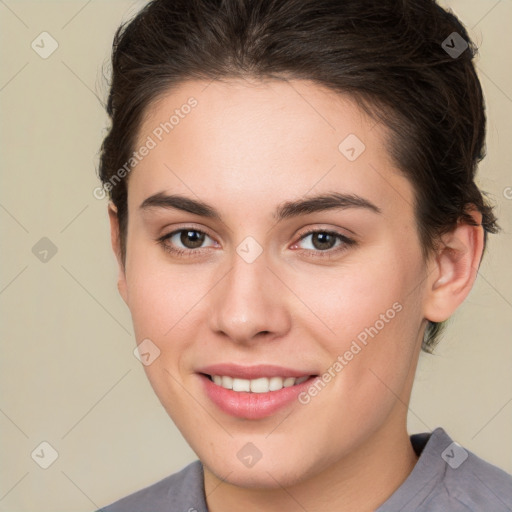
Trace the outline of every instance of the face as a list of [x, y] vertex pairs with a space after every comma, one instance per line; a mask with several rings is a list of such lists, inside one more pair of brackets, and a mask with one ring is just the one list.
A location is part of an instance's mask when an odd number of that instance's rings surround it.
[[148, 363], [144, 368], [159, 399], [197, 455], [212, 472], [239, 486], [270, 487], [290, 485], [317, 474], [405, 424], [406, 409], [425, 322], [423, 310], [426, 272], [414, 217], [412, 185], [393, 164], [385, 145], [385, 128], [364, 114], [352, 100], [307, 81], [289, 82], [188, 82], [164, 96], [149, 109], [138, 134], [137, 148], [148, 147], [129, 176], [126, 266], [120, 280], [120, 290], [131, 311], [137, 343], [145, 342]]

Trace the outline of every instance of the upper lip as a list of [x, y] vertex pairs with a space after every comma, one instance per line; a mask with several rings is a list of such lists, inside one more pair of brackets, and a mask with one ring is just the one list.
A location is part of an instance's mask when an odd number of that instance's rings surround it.
[[298, 378], [304, 376], [316, 375], [315, 373], [291, 368], [287, 368], [279, 366], [266, 364], [262, 364], [250, 366], [244, 366], [231, 363], [220, 363], [203, 367], [196, 370], [199, 373], [210, 375], [225, 376], [229, 376], [234, 378], [253, 379], [264, 377], [294, 377]]

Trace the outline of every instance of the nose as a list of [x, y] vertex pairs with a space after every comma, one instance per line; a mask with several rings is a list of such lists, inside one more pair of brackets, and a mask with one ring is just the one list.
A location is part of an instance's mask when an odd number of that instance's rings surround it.
[[269, 262], [264, 252], [254, 261], [249, 263], [235, 253], [232, 260], [232, 265], [230, 270], [210, 294], [210, 327], [217, 335], [221, 334], [238, 344], [249, 344], [259, 341], [263, 338], [269, 340], [284, 336], [291, 326], [291, 316], [287, 302], [286, 288], [276, 276], [277, 270], [268, 268]]

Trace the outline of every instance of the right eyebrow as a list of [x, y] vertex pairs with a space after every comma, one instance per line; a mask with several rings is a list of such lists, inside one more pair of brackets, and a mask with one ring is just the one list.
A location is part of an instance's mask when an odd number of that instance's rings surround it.
[[142, 203], [139, 208], [145, 210], [154, 208], [177, 209], [200, 216], [214, 219], [221, 220], [220, 214], [211, 206], [202, 201], [186, 197], [186, 196], [175, 194], [170, 195], [160, 192], [145, 199]]

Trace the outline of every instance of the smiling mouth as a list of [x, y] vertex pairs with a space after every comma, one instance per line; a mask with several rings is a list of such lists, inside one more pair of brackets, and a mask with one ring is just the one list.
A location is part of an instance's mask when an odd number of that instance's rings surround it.
[[281, 377], [277, 376], [271, 377], [262, 377], [253, 379], [233, 378], [235, 377], [203, 374], [216, 385], [225, 389], [237, 392], [265, 393], [282, 390], [281, 389], [298, 385], [315, 376], [313, 375], [307, 375], [299, 377]]

